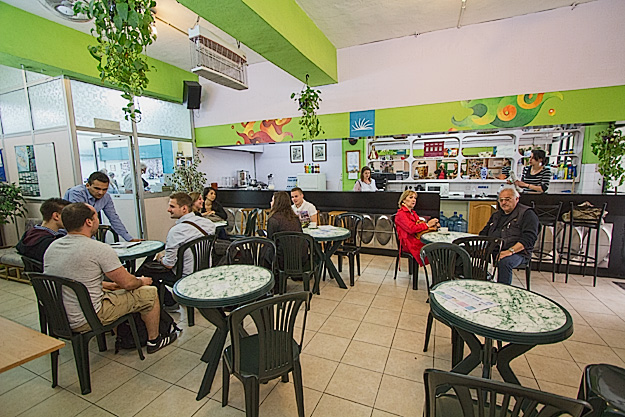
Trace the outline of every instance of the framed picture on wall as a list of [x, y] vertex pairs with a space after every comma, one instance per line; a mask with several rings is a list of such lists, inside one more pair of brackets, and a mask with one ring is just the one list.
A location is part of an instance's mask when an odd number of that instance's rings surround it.
[[345, 151], [346, 159], [346, 169], [347, 173], [358, 173], [360, 170], [360, 150], [353, 151]]
[[313, 143], [312, 146], [312, 161], [315, 162], [323, 162], [327, 161], [327, 148], [326, 143]]
[[303, 145], [299, 144], [301, 145], [290, 145], [290, 162], [293, 163], [299, 163], [304, 161], [304, 149]]

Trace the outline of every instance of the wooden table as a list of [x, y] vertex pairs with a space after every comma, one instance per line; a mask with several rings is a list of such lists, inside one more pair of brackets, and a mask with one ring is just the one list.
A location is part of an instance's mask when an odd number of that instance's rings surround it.
[[60, 349], [65, 346], [64, 342], [4, 318], [0, 317], [0, 358], [0, 373], [16, 367], [35, 359]]

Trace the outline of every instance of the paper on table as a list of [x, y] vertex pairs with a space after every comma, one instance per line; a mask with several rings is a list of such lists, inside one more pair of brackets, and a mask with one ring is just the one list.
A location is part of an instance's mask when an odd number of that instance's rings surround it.
[[473, 293], [472, 292], [457, 286], [449, 286], [444, 289], [437, 289], [433, 291], [435, 293], [446, 300], [451, 306], [470, 312], [475, 312], [484, 310], [499, 305], [499, 303], [494, 302], [488, 298], [482, 297]]
[[109, 244], [115, 249], [126, 249], [140, 244], [142, 242], [116, 242]]

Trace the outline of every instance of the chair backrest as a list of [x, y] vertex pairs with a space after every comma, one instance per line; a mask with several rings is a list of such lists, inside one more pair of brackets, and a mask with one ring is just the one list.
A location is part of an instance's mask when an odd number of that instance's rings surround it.
[[587, 207], [580, 205], [576, 205], [572, 202], [570, 202], [570, 210], [567, 223], [572, 226], [585, 227], [593, 228], [598, 230], [601, 226], [606, 210], [607, 206], [607, 202], [600, 207], [596, 207], [592, 208], [595, 212], [596, 216], [584, 216]]
[[363, 219], [362, 215], [355, 213], [344, 213], [335, 217], [334, 222], [334, 226], [342, 227], [350, 230], [351, 236], [343, 241], [342, 246], [360, 247], [362, 239], [361, 239]]
[[469, 417], [499, 416], [514, 417], [522, 416], [553, 417], [567, 415], [578, 417], [591, 408], [586, 402], [503, 382], [432, 369], [427, 369], [424, 373], [425, 391], [425, 417], [433, 417], [440, 415], [449, 415]]
[[28, 273], [33, 272], [43, 273], [43, 263], [36, 259], [31, 258], [23, 255], [21, 255], [21, 258], [24, 264], [24, 272]]
[[179, 279], [183, 277], [184, 259], [185, 251], [189, 250], [193, 258], [193, 272], [205, 269], [210, 268], [211, 264], [211, 257], [216, 237], [215, 235], [205, 235], [185, 243], [178, 248], [176, 266], [176, 278]]
[[106, 242], [106, 237], [108, 233], [111, 233], [113, 237], [114, 242], [119, 242], [119, 237], [118, 233], [114, 230], [112, 228], [110, 225], [101, 225], [103, 224], [99, 225], [98, 230], [95, 236], [98, 241], [102, 242]]
[[39, 304], [43, 309], [47, 322], [50, 335], [58, 337], [68, 338], [72, 338], [72, 331], [68, 320], [63, 298], [73, 293], [76, 297], [83, 313], [92, 330], [96, 332], [102, 330], [102, 325], [95, 311], [89, 294], [85, 285], [75, 280], [39, 273], [30, 273], [29, 276]]
[[236, 240], [230, 244], [226, 251], [227, 261], [229, 265], [236, 264], [242, 264], [260, 266], [272, 270], [276, 255], [276, 246], [274, 242], [266, 238], [258, 237], [253, 237]]
[[[308, 303], [310, 292], [296, 292], [270, 298], [242, 306], [233, 311], [228, 318], [231, 332], [230, 332], [233, 360], [233, 373], [241, 373], [241, 343], [244, 338], [239, 330], [242, 326], [244, 320], [247, 316], [251, 317], [257, 329], [259, 366], [258, 373], [259, 379], [280, 375], [293, 367], [294, 329], [297, 315], [303, 303]], [[302, 322], [301, 336], [299, 342], [295, 341], [301, 350], [307, 315], [306, 305], [303, 310], [304, 318]]]
[[260, 209], [255, 209], [250, 212], [249, 213], [246, 221], [245, 230], [243, 234], [248, 237], [252, 237], [255, 236], [258, 225], [258, 218]]
[[314, 238], [302, 232], [279, 232], [273, 234], [272, 238], [277, 246], [278, 258], [282, 260], [283, 265], [278, 265], [279, 269], [289, 275], [296, 275], [305, 272], [311, 272], [314, 267], [313, 257], [314, 255]]
[[428, 283], [428, 289], [437, 284], [446, 281], [462, 277], [467, 278], [472, 278], [472, 268], [470, 256], [465, 249], [457, 245], [450, 243], [437, 242], [425, 245], [421, 250], [420, 255], [423, 263], [427, 259], [431, 268], [432, 276], [431, 283], [427, 275]]
[[538, 218], [541, 225], [547, 226], [551, 226], [555, 227], [560, 218], [562, 210], [562, 201], [555, 205], [536, 205], [532, 200], [532, 206]]
[[489, 265], [493, 260], [493, 254], [500, 252], [503, 243], [503, 239], [487, 236], [471, 236], [454, 240], [452, 243], [458, 245], [466, 250], [470, 256], [472, 269], [472, 279], [481, 280], [486, 280], [488, 275], [488, 269]]

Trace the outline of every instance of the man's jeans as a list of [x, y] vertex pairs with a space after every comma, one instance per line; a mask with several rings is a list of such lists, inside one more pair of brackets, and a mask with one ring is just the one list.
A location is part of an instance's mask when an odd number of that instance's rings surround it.
[[502, 259], [498, 261], [498, 277], [497, 282], [506, 284], [510, 285], [512, 281], [513, 275], [513, 269], [526, 261], [526, 259], [523, 255], [516, 253], [518, 254], [513, 254]]

